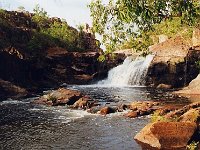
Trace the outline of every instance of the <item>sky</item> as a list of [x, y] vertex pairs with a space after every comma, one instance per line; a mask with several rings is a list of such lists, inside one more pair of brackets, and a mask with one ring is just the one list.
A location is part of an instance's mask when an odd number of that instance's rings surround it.
[[90, 12], [88, 7], [86, 6], [92, 1], [90, 0], [0, 0], [0, 7], [5, 9], [12, 10], [17, 10], [18, 7], [21, 6], [25, 7], [26, 10], [31, 12], [36, 5], [39, 4], [41, 8], [45, 8], [43, 9], [48, 12], [48, 14], [52, 17], [57, 17], [65, 19], [68, 23], [70, 25], [74, 27], [75, 27], [78, 25], [88, 23], [91, 27], [92, 22], [90, 16]]

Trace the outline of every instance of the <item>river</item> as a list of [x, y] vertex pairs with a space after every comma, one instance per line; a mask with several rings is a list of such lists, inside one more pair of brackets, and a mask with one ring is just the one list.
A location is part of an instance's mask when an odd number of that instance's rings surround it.
[[[3, 150], [58, 150], [73, 150], [77, 149], [86, 150], [130, 150], [128, 149], [141, 150], [140, 146], [132, 138], [150, 121], [149, 116], [133, 119], [125, 118], [122, 113], [117, 113], [104, 116], [94, 114], [90, 114], [82, 110], [71, 110], [64, 106], [50, 107], [38, 105], [31, 103], [36, 98], [30, 98], [18, 100], [14, 100], [10, 99], [6, 100], [1, 100], [0, 105], [0, 149]], [[179, 97], [174, 97], [170, 92], [144, 87], [131, 86], [127, 87], [84, 86], [67, 86], [67, 88], [79, 90], [96, 100], [103, 105], [118, 105], [123, 103], [127, 103], [138, 100], [139, 101], [147, 100], [162, 101], [168, 104], [172, 104], [181, 105], [188, 102], [187, 100]]]

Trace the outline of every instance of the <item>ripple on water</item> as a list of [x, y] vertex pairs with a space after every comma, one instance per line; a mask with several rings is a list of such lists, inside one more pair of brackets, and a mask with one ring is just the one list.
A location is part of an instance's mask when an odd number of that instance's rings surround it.
[[[29, 149], [38, 150], [61, 149], [67, 149], [71, 150], [76, 149], [91, 150], [95, 149], [118, 150], [128, 150], [130, 149], [139, 150], [140, 148], [133, 139], [137, 132], [149, 122], [148, 116], [139, 118], [132, 119], [123, 117], [123, 113], [117, 113], [106, 115], [108, 116], [94, 115], [90, 114], [82, 110], [71, 110], [65, 106], [50, 107], [37, 105], [30, 102], [34, 100], [34, 99], [26, 99], [18, 101], [14, 100], [8, 100], [0, 102], [0, 149], [6, 150], [9, 149]], [[174, 99], [178, 102], [179, 98], [175, 98], [169, 93], [158, 91], [144, 87], [106, 87], [72, 86], [68, 86], [68, 88], [76, 89], [90, 96], [94, 99], [98, 101], [103, 105], [117, 105], [121, 103], [130, 103], [131, 101], [156, 100], [162, 99], [174, 103]]]

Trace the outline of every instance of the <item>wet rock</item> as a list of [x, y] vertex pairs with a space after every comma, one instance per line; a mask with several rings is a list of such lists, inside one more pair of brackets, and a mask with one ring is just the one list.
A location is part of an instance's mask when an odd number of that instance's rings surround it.
[[188, 122], [155, 122], [157, 123], [153, 123], [149, 124], [142, 129], [134, 138], [141, 146], [146, 145], [148, 145], [153, 148], [162, 149], [178, 149], [182, 148], [185, 149], [189, 140], [190, 140], [195, 131], [196, 131], [197, 127], [196, 123]]
[[91, 107], [91, 103], [89, 102], [90, 98], [88, 97], [83, 97], [81, 98], [73, 104], [73, 108], [81, 108], [86, 109]]
[[142, 116], [151, 114], [153, 111], [153, 110], [148, 108], [148, 109], [139, 110], [139, 116]]
[[145, 110], [146, 109], [147, 110], [153, 107], [154, 106], [156, 106], [160, 103], [156, 102], [148, 101], [144, 101], [142, 102], [132, 102], [129, 107], [130, 109], [134, 111], [139, 110]]
[[171, 89], [172, 87], [172, 85], [164, 84], [160, 84], [155, 88], [160, 89]]
[[134, 118], [138, 117], [138, 112], [136, 111], [131, 111], [123, 115], [126, 117], [130, 118]]
[[116, 109], [115, 108], [107, 107], [108, 106], [101, 108], [99, 112], [99, 114], [104, 115], [110, 114], [111, 113], [115, 113], [116, 111]]
[[148, 103], [146, 102], [132, 102], [130, 105], [130, 109], [134, 111], [135, 111], [139, 109], [143, 109], [147, 107], [148, 107]]
[[87, 110], [88, 113], [95, 114], [99, 112], [101, 108], [98, 106], [94, 106], [96, 107], [92, 107], [88, 109]]
[[117, 109], [119, 111], [117, 112], [122, 112], [130, 107], [131, 106], [124, 104], [120, 104], [122, 105], [119, 105]]
[[35, 103], [42, 104], [46, 104], [51, 106], [66, 105], [66, 104], [68, 105], [72, 105], [78, 100], [82, 97], [82, 93], [78, 91], [74, 90], [64, 89], [66, 88], [60, 88], [60, 89], [53, 91], [48, 94], [43, 96], [37, 100], [36, 99]]

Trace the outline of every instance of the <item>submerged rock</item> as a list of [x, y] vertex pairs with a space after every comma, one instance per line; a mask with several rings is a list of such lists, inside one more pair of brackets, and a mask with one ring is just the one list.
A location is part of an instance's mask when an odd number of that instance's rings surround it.
[[186, 149], [187, 144], [188, 142], [191, 138], [195, 131], [196, 131], [197, 127], [196, 123], [188, 122], [155, 122], [157, 123], [153, 123], [149, 124], [142, 129], [134, 138], [143, 148], [147, 146], [148, 146], [159, 149], [169, 149], [167, 150], [176, 149]]

